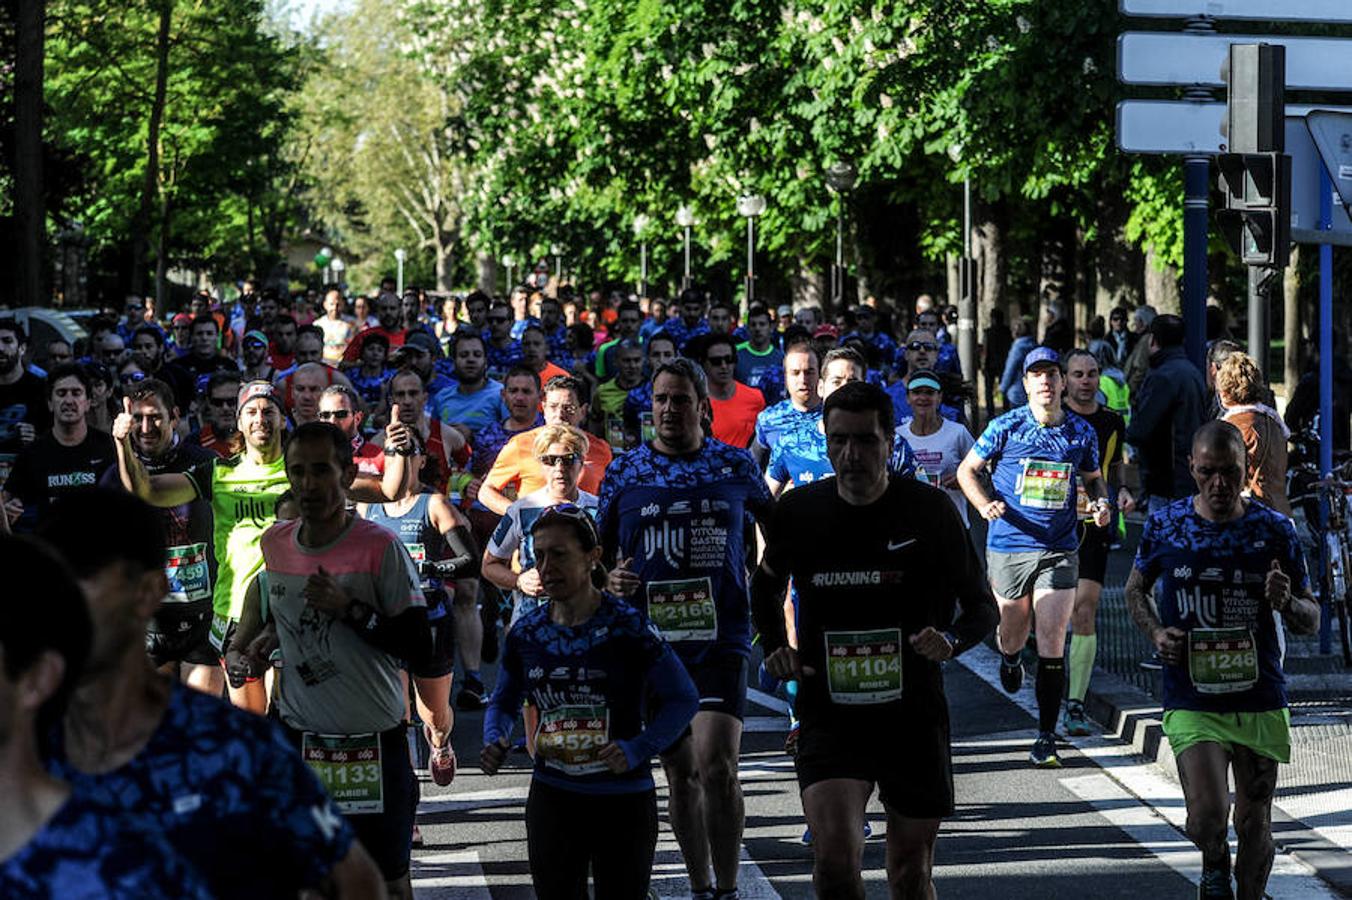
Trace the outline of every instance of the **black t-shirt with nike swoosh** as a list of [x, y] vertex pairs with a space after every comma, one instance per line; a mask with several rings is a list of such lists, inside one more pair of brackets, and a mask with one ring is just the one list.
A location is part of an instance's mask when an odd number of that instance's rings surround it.
[[[797, 625], [799, 651], [803, 665], [816, 673], [804, 678], [798, 690], [798, 713], [804, 721], [876, 719], [878, 711], [895, 709], [909, 720], [947, 721], [941, 666], [917, 654], [908, 639], [930, 625], [957, 638], [957, 651], [967, 649], [990, 633], [999, 616], [974, 548], [952, 503], [942, 491], [916, 481], [893, 477], [885, 494], [871, 505], [853, 506], [839, 497], [835, 478], [797, 488], [783, 496], [774, 513], [764, 562], [778, 577], [791, 576], [798, 594]], [[850, 704], [836, 702], [828, 677], [828, 632], [836, 662], [886, 670], [879, 657], [895, 653], [894, 643], [875, 635], [900, 632], [901, 696], [898, 701], [887, 688], [871, 694], [886, 698], [873, 702], [860, 697], [874, 681], [842, 680], [836, 669], [836, 692], [847, 686], [855, 692]]]
[[25, 512], [14, 525], [16, 531], [30, 532], [48, 507], [69, 494], [94, 488], [105, 471], [116, 463], [116, 450], [111, 435], [91, 428], [82, 442], [73, 446], [62, 445], [51, 432], [39, 437], [19, 453], [3, 491], [23, 501]]

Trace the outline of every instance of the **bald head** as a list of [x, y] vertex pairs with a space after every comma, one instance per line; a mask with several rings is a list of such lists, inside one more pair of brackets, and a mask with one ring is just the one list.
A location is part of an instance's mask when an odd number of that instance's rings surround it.
[[1195, 457], [1203, 454], [1214, 455], [1233, 453], [1242, 464], [1245, 458], [1246, 449], [1241, 432], [1233, 425], [1221, 420], [1212, 420], [1203, 424], [1194, 435], [1191, 453]]

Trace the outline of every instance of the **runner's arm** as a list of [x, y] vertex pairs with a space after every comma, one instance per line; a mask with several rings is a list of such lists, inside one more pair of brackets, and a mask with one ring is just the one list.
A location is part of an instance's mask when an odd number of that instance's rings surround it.
[[488, 745], [496, 744], [501, 740], [510, 739], [515, 721], [520, 713], [525, 692], [516, 663], [517, 656], [509, 637], [508, 646], [504, 651], [502, 664], [499, 668], [494, 689], [484, 713], [483, 726], [483, 744]]
[[1098, 469], [1081, 470], [1080, 474], [1087, 494], [1091, 500], [1109, 499], [1107, 484]]
[[125, 412], [117, 417], [114, 424], [114, 433], [119, 475], [124, 488], [152, 506], [164, 508], [177, 506], [190, 502], [200, 495], [193, 481], [186, 474], [176, 473], [150, 476], [132, 448], [130, 402], [126, 400]]
[[995, 628], [999, 620], [999, 611], [979, 558], [959, 515], [951, 502], [937, 506], [937, 531], [943, 536], [939, 543], [951, 555], [943, 567], [953, 578], [951, 588], [957, 601], [958, 615], [947, 627], [938, 628], [952, 644], [951, 655], [956, 656], [985, 639]]
[[498, 587], [507, 590], [515, 590], [519, 575], [512, 570], [509, 559], [502, 559], [485, 550], [481, 563], [480, 572], [482, 577]]
[[372, 898], [385, 896], [385, 884], [383, 876], [371, 856], [359, 842], [354, 839], [345, 855], [332, 867], [321, 888], [322, 896], [347, 900], [351, 898]]
[[1138, 568], [1132, 567], [1124, 588], [1125, 598], [1129, 613], [1139, 629], [1154, 642], [1156, 633], [1163, 628], [1150, 597], [1150, 593], [1155, 579], [1147, 579]]
[[512, 501], [490, 482], [491, 475], [486, 477], [480, 486], [478, 496], [479, 502], [496, 514], [503, 516]]
[[698, 693], [684, 666], [668, 645], [646, 673], [645, 684], [654, 701], [650, 708], [655, 708], [656, 713], [640, 734], [631, 739], [615, 741], [625, 753], [630, 769], [638, 768], [676, 741], [698, 711]]
[[989, 496], [980, 477], [988, 462], [972, 448], [958, 465], [957, 478], [959, 486], [970, 503], [979, 511], [984, 509], [997, 499]]
[[481, 573], [479, 552], [467, 520], [452, 507], [441, 494], [431, 496], [428, 507], [432, 523], [442, 535], [451, 554], [448, 558], [438, 561], [438, 568], [442, 570], [441, 577], [455, 579], [478, 578]]
[[787, 646], [787, 635], [784, 611], [784, 599], [788, 584], [788, 577], [777, 574], [767, 562], [773, 548], [767, 543], [765, 557], [753, 575], [751, 583], [751, 605], [754, 622], [759, 633], [764, 655], [768, 656], [782, 647]]

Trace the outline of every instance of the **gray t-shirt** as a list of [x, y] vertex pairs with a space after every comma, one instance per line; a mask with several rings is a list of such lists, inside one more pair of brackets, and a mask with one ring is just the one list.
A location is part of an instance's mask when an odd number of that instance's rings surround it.
[[398, 660], [366, 642], [351, 625], [308, 606], [303, 592], [308, 579], [322, 566], [351, 598], [373, 607], [381, 616], [394, 617], [412, 607], [425, 606], [418, 574], [407, 552], [394, 534], [374, 523], [355, 517], [340, 537], [326, 547], [310, 548], [298, 545], [299, 520], [276, 524], [261, 537], [264, 566], [260, 587], [271, 617], [275, 619], [285, 667], [281, 680], [278, 706], [282, 721], [295, 730], [345, 735], [387, 731], [402, 722], [405, 704]]

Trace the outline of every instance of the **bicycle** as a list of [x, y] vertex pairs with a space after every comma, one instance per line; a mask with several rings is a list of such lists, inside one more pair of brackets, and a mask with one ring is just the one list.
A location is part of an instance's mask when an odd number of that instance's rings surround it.
[[1305, 532], [1315, 553], [1306, 553], [1316, 564], [1311, 569], [1325, 615], [1335, 619], [1344, 665], [1352, 668], [1352, 599], [1348, 596], [1352, 583], [1352, 459], [1341, 459], [1328, 479], [1321, 478], [1317, 462], [1317, 435], [1307, 431], [1292, 435], [1294, 451], [1287, 478], [1288, 497], [1298, 521], [1303, 518]]

